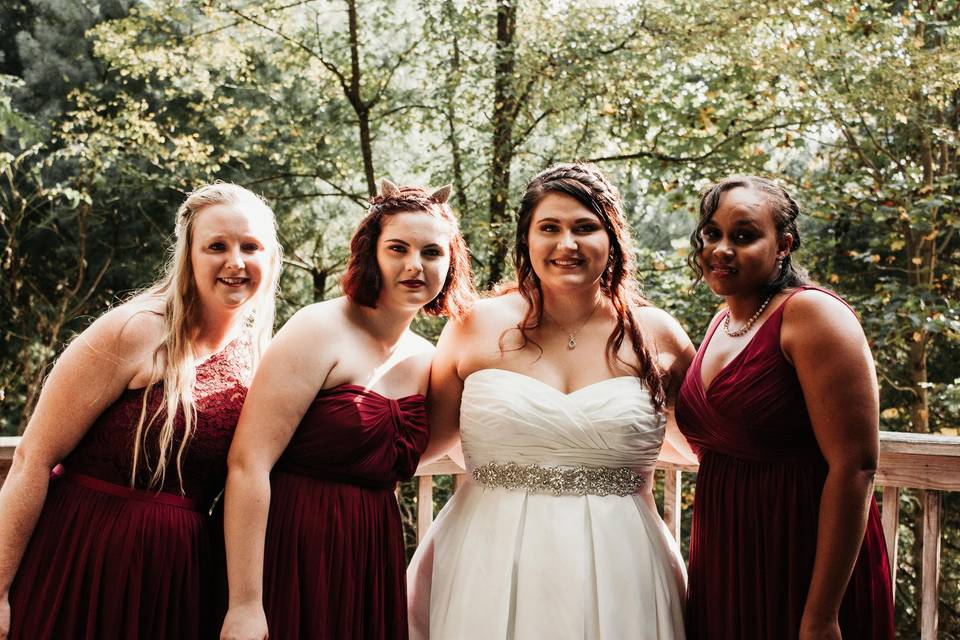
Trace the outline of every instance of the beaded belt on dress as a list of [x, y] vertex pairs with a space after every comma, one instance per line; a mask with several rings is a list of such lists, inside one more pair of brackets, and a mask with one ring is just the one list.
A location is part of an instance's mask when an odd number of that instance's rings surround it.
[[593, 495], [604, 496], [611, 495], [626, 496], [637, 493], [646, 483], [642, 475], [626, 467], [616, 468], [577, 466], [556, 466], [522, 465], [514, 463], [499, 464], [491, 462], [474, 469], [472, 475], [477, 482], [488, 486], [514, 490], [518, 489], [541, 493], [552, 493], [556, 495]]

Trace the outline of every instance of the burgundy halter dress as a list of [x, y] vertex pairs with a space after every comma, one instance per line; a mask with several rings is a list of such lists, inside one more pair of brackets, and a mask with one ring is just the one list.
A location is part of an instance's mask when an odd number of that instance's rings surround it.
[[424, 398], [421, 394], [393, 399], [356, 385], [347, 384], [321, 391], [303, 417], [289, 445], [277, 463], [271, 477], [271, 500], [265, 543], [264, 570], [264, 603], [270, 637], [286, 640], [329, 639], [403, 640], [407, 638], [407, 614], [404, 547], [400, 514], [394, 491], [397, 481], [411, 478], [429, 438]]
[[[249, 337], [245, 334], [197, 366], [194, 397], [197, 414], [193, 434], [182, 459], [183, 494], [180, 489], [175, 459], [171, 460], [161, 489], [148, 490], [149, 471], [141, 464], [135, 489], [130, 487], [133, 438], [141, 410], [143, 390], [127, 390], [99, 416], [79, 444], [54, 472], [45, 504], [10, 590], [11, 640], [77, 639], [96, 640], [206, 639], [217, 636], [224, 612], [225, 579], [221, 520], [208, 515], [225, 482], [227, 454], [247, 390], [252, 361]], [[148, 399], [148, 417], [162, 400], [162, 388], [154, 387]], [[174, 453], [184, 436], [182, 415], [175, 422]], [[155, 440], [158, 428], [148, 432]]]
[[[821, 495], [828, 468], [815, 439], [797, 373], [780, 350], [780, 330], [787, 299], [771, 314], [740, 353], [704, 389], [700, 366], [704, 351], [726, 315], [721, 314], [714, 320], [684, 381], [676, 407], [677, 422], [699, 459], [690, 550], [686, 630], [689, 639], [734, 640], [788, 640], [797, 636], [813, 570]], [[892, 639], [894, 626], [889, 566], [877, 503], [872, 498], [864, 540], [840, 609], [839, 621], [844, 639]]]

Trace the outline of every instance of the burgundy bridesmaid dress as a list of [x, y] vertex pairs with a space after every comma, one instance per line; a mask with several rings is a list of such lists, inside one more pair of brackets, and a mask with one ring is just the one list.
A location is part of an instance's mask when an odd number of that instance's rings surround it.
[[[683, 383], [676, 409], [677, 422], [701, 461], [696, 486], [690, 553], [687, 610], [687, 635], [689, 639], [754, 640], [788, 640], [797, 636], [813, 570], [821, 495], [828, 468], [816, 442], [796, 371], [780, 350], [780, 332], [784, 309], [783, 304], [771, 314], [740, 353], [704, 389], [700, 363], [707, 345], [723, 320], [723, 313], [714, 321]], [[877, 503], [872, 498], [864, 540], [840, 609], [839, 620], [844, 640], [893, 639], [893, 611], [889, 566]]]
[[271, 500], [265, 545], [264, 576], [264, 604], [271, 638], [291, 640], [407, 639], [407, 615], [404, 548], [400, 515], [394, 491], [397, 481], [412, 477], [429, 436], [423, 395], [392, 399], [355, 385], [343, 385], [320, 392], [309, 408], [271, 475]]
[[[225, 483], [227, 452], [242, 408], [251, 372], [250, 338], [244, 335], [197, 366], [194, 396], [197, 413], [193, 436], [182, 458], [183, 494], [180, 490], [175, 458], [170, 461], [161, 491], [147, 490], [148, 471], [142, 462], [135, 489], [129, 486], [134, 431], [140, 415], [143, 390], [128, 390], [100, 415], [80, 443], [55, 471], [44, 507], [11, 588], [11, 640], [76, 639], [100, 640], [216, 638], [224, 611], [225, 580], [221, 524], [207, 514]], [[148, 400], [148, 417], [162, 400], [162, 391], [155, 387]], [[178, 449], [183, 433], [182, 416], [178, 416], [173, 451]]]

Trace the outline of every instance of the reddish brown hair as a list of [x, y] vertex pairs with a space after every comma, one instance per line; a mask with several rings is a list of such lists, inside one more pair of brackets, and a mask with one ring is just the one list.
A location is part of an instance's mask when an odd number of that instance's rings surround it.
[[639, 286], [635, 278], [630, 235], [619, 192], [595, 165], [580, 163], [565, 163], [552, 166], [536, 176], [528, 183], [518, 210], [514, 262], [519, 293], [529, 302], [528, 311], [518, 327], [525, 345], [530, 340], [526, 332], [540, 326], [543, 314], [542, 303], [543, 291], [530, 259], [527, 239], [534, 210], [548, 193], [559, 193], [572, 197], [599, 218], [609, 238], [610, 252], [607, 265], [601, 277], [601, 292], [610, 299], [617, 316], [617, 323], [607, 342], [607, 357], [612, 360], [620, 360], [618, 353], [625, 336], [629, 335], [638, 366], [631, 367], [647, 386], [655, 407], [660, 410], [666, 400], [662, 373], [647, 349], [632, 310], [632, 306], [647, 306], [651, 304], [639, 294]]
[[443, 285], [438, 295], [422, 308], [429, 315], [462, 318], [477, 295], [474, 289], [469, 251], [459, 229], [456, 217], [448, 203], [437, 199], [420, 187], [401, 186], [397, 193], [379, 194], [371, 198], [368, 212], [355, 231], [350, 244], [351, 253], [349, 263], [341, 282], [342, 290], [354, 303], [375, 309], [382, 286], [376, 246], [380, 236], [384, 217], [406, 212], [424, 212], [445, 221], [451, 228], [450, 253], [450, 265]]

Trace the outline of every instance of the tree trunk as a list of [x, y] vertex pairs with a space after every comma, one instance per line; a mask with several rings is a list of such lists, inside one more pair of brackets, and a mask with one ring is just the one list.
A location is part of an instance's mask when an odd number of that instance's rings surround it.
[[[473, 225], [468, 224], [469, 213], [468, 209], [469, 203], [465, 192], [466, 186], [463, 176], [462, 161], [462, 152], [457, 134], [456, 123], [456, 112], [455, 99], [461, 75], [459, 42], [455, 32], [453, 38], [453, 55], [450, 62], [450, 73], [445, 83], [444, 91], [445, 95], [444, 115], [447, 125], [451, 156], [452, 181], [454, 192], [454, 197], [461, 217], [460, 226], [468, 246], [473, 242]], [[445, 12], [452, 28], [455, 28], [453, 17], [455, 9], [449, 0], [445, 5]]]
[[918, 336], [914, 336], [911, 342], [908, 355], [908, 362], [911, 385], [915, 394], [910, 405], [911, 424], [913, 432], [922, 433], [930, 433], [929, 419], [928, 396], [926, 385], [928, 381], [927, 370], [927, 349], [928, 335], [926, 330], [921, 330], [916, 332]]
[[370, 132], [369, 109], [370, 105], [363, 100], [361, 88], [361, 73], [359, 55], [360, 45], [358, 31], [358, 20], [355, 0], [347, 0], [350, 50], [351, 56], [351, 70], [348, 97], [357, 115], [360, 141], [360, 147], [367, 189], [370, 196], [376, 195], [377, 190], [376, 185]]
[[504, 235], [507, 229], [508, 215], [507, 210], [510, 182], [510, 172], [513, 155], [513, 128], [516, 111], [516, 98], [514, 88], [515, 52], [514, 40], [516, 29], [516, 4], [511, 0], [500, 0], [497, 7], [497, 28], [495, 62], [495, 91], [492, 120], [493, 128], [493, 149], [490, 172], [490, 228], [493, 240], [493, 245], [485, 285], [489, 287], [501, 279], [510, 240]]
[[313, 302], [320, 302], [325, 300], [325, 294], [327, 286], [327, 281], [329, 274], [327, 270], [323, 269], [316, 269], [312, 271], [313, 293]]

